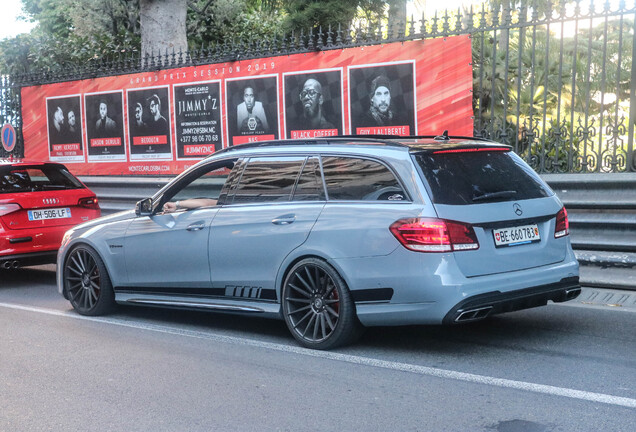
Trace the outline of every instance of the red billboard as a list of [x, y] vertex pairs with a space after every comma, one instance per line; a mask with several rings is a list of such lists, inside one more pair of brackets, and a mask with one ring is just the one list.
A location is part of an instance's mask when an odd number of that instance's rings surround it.
[[27, 87], [22, 88], [23, 132], [26, 158], [64, 162], [77, 175], [165, 175], [176, 174], [198, 161], [225, 147], [251, 142], [282, 138], [299, 139], [353, 134], [436, 135], [447, 129], [450, 134], [471, 136], [473, 132], [471, 46], [469, 36], [456, 36], [447, 38], [369, 46], [195, 66]]

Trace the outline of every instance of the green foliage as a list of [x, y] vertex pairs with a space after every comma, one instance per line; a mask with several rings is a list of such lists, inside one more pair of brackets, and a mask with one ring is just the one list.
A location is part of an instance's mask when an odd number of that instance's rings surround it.
[[[0, 42], [0, 73], [21, 73], [55, 69], [60, 67], [81, 66], [95, 58], [116, 57], [124, 52], [129, 55], [140, 51], [141, 39], [139, 17], [139, 0], [22, 0], [24, 14], [38, 25], [30, 33]], [[363, 25], [376, 25], [386, 14], [389, 5], [396, 10], [405, 7], [406, 0], [354, 0], [346, 2], [341, 0], [188, 0], [187, 25], [188, 47], [194, 49], [219, 44], [243, 41], [261, 41], [294, 31], [297, 35], [303, 30], [306, 34], [310, 28], [327, 30], [330, 23], [334, 32], [338, 23], [346, 30], [355, 19]]]
[[40, 30], [29, 34], [19, 35], [13, 39], [8, 39], [0, 42], [0, 74], [13, 74], [27, 73], [35, 71], [46, 71], [69, 67], [79, 67], [87, 63], [92, 59], [104, 56], [115, 56], [137, 51], [139, 44], [139, 39], [124, 32], [115, 35], [105, 34], [99, 35], [81, 36], [77, 34], [72, 34], [65, 38], [44, 34]]
[[354, 21], [361, 22], [367, 25], [377, 25], [386, 15], [388, 4], [405, 4], [405, 0], [391, 0], [387, 1], [377, 0], [352, 0], [348, 1], [336, 0], [286, 0], [282, 2], [285, 6], [286, 16], [283, 26], [283, 30], [289, 32], [293, 31], [297, 33], [311, 29], [320, 29], [327, 30], [331, 24], [333, 30], [339, 23], [342, 29], [350, 28]]
[[290, 0], [286, 2], [286, 7], [288, 14], [284, 24], [284, 29], [288, 31], [322, 27], [327, 28], [329, 24], [340, 23], [347, 23], [351, 21], [357, 12], [358, 1], [325, 0], [323, 1], [311, 0]]
[[23, 11], [39, 24], [29, 33], [0, 41], [0, 73], [5, 74], [24, 73], [32, 71], [43, 71], [67, 67], [81, 66], [96, 57], [121, 55], [124, 51], [129, 53], [139, 51], [140, 41], [138, 18], [138, 0], [104, 0], [97, 2], [90, 0], [23, 0]]
[[187, 23], [188, 44], [190, 49], [232, 41], [262, 40], [274, 36], [280, 30], [283, 19], [283, 14], [279, 13], [277, 7], [280, 2], [269, 0], [216, 0], [205, 7], [208, 2], [204, 0], [200, 0], [188, 10]]
[[68, 37], [71, 31], [72, 23], [69, 12], [71, 7], [71, 3], [64, 0], [22, 0], [23, 6], [23, 11], [34, 20], [39, 22], [39, 26], [42, 32], [49, 35], [53, 35], [61, 37]]

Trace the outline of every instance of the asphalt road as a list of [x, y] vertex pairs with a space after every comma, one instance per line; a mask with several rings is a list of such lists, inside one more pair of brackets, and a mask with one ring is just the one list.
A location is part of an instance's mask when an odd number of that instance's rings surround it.
[[239, 316], [126, 307], [107, 317], [81, 318], [56, 291], [54, 266], [44, 266], [0, 274], [0, 431], [436, 431], [488, 431], [511, 432], [574, 431], [633, 431], [636, 423], [636, 310], [562, 304], [497, 316], [477, 324], [452, 327], [370, 328], [356, 345], [329, 352], [311, 351], [297, 346], [281, 321]]

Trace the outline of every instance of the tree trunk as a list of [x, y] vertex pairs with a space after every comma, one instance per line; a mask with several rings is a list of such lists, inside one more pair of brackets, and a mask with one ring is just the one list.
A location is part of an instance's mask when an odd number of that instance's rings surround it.
[[155, 55], [169, 53], [183, 51], [187, 51], [186, 23], [187, 0], [140, 0], [140, 15], [141, 47], [143, 55]]
[[389, 0], [389, 31], [391, 32], [390, 37], [397, 38], [404, 37], [406, 25], [406, 0]]

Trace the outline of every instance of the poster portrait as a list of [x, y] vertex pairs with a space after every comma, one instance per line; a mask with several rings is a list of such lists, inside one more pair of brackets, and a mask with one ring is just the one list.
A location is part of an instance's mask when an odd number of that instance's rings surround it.
[[227, 126], [230, 145], [236, 145], [245, 143], [275, 139], [279, 138], [278, 121], [278, 83], [277, 75], [246, 79], [226, 80]]
[[283, 81], [285, 100], [285, 136], [292, 139], [321, 137], [342, 135], [343, 127], [342, 69], [315, 71], [284, 74]]
[[125, 161], [126, 157], [124, 137], [123, 110], [123, 91], [117, 91], [115, 92], [86, 94], [84, 100], [85, 111], [86, 115], [87, 147], [87, 156], [89, 162], [96, 161]]
[[407, 62], [349, 67], [349, 95], [351, 134], [411, 135], [417, 134], [416, 125], [416, 117], [415, 94], [414, 90], [415, 74], [414, 61]]
[[148, 160], [172, 160], [170, 114], [170, 102], [168, 86], [159, 87], [127, 90], [127, 97], [128, 117], [130, 141], [129, 152], [131, 161]]
[[176, 138], [176, 150], [178, 159], [197, 158], [208, 156], [221, 149], [222, 145], [221, 111], [220, 80], [215, 81], [178, 85], [173, 85], [174, 95]]
[[46, 99], [47, 124], [49, 155], [50, 160], [64, 162], [84, 162], [84, 150], [81, 125], [82, 125], [82, 119], [80, 95], [71, 95], [73, 96], [52, 97]]

